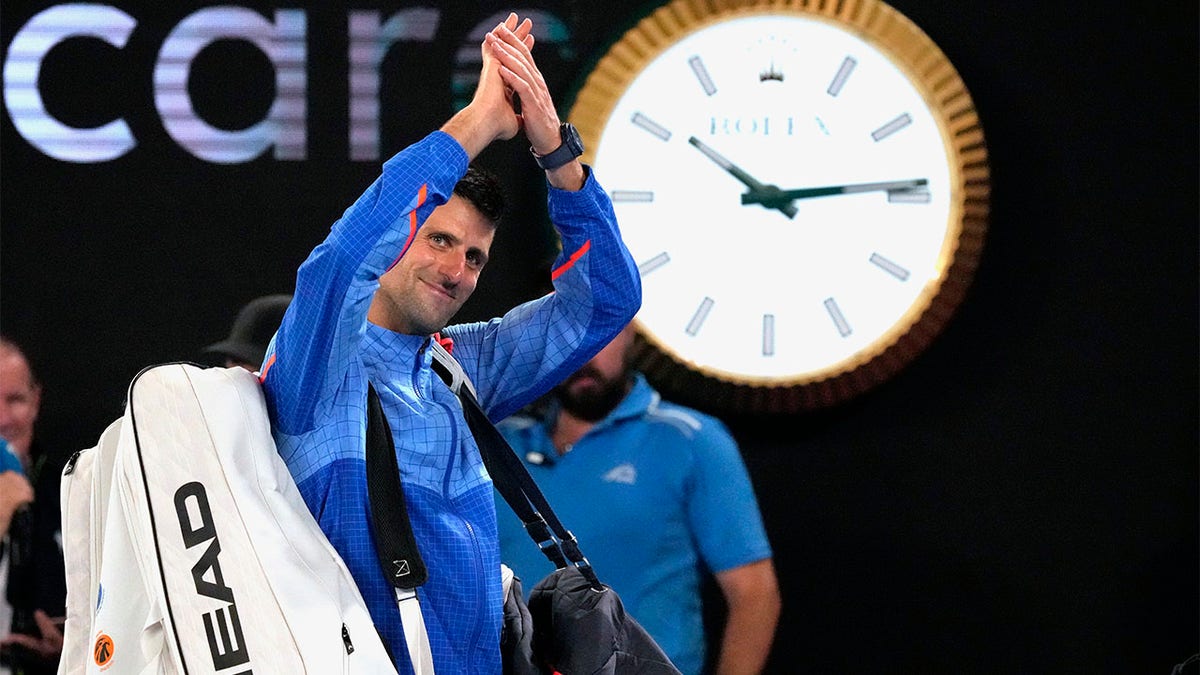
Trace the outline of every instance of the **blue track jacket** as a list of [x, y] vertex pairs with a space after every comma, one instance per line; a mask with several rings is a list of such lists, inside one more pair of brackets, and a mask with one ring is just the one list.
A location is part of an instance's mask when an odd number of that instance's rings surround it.
[[[377, 388], [392, 431], [414, 533], [430, 580], [418, 590], [437, 673], [499, 673], [502, 604], [496, 518], [492, 486], [457, 399], [431, 369], [430, 337], [398, 334], [366, 322], [366, 315], [380, 276], [396, 262], [432, 210], [446, 201], [469, 164], [467, 154], [453, 138], [438, 130], [385, 162], [382, 175], [343, 215], [299, 269], [294, 298], [266, 355], [261, 372], [275, 441], [309, 508], [350, 570], [401, 673], [412, 673], [394, 595], [379, 566], [369, 520], [364, 457], [367, 380]], [[447, 327], [441, 334], [453, 340], [453, 353], [476, 385], [481, 405], [493, 420], [502, 419], [536, 398], [595, 355], [633, 316], [640, 306], [641, 290], [637, 268], [620, 239], [610, 200], [590, 174], [578, 193], [549, 188], [549, 214], [562, 239], [562, 252], [553, 273], [555, 292], [510, 310], [502, 319]]]

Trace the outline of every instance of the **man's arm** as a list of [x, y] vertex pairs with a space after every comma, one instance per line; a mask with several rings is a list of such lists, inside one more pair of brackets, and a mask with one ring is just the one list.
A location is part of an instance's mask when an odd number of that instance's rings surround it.
[[712, 569], [727, 604], [728, 614], [721, 641], [721, 651], [716, 661], [719, 675], [760, 672], [768, 656], [779, 614], [781, 602], [769, 544], [748, 472], [734, 439], [718, 419], [696, 414], [702, 425], [690, 442], [694, 455], [691, 492], [687, 504], [690, 524], [705, 563]]
[[[443, 125], [441, 130], [408, 147], [384, 163], [382, 174], [332, 227], [329, 236], [310, 255], [298, 272], [295, 295], [262, 367], [262, 377], [275, 430], [294, 436], [312, 430], [346, 376], [342, 366], [357, 358], [357, 345], [379, 277], [405, 253], [408, 244], [434, 208], [446, 202], [472, 159], [494, 140], [513, 137], [519, 129], [519, 121], [512, 108], [511, 95], [499, 74], [495, 56], [485, 47], [480, 82], [472, 102]], [[532, 41], [530, 20], [518, 25], [515, 13], [501, 26], [516, 42]]]
[[781, 607], [781, 598], [772, 559], [766, 559], [719, 572], [715, 576], [727, 605], [727, 614], [716, 671], [717, 675], [757, 674], [763, 669], [772, 643]]
[[[590, 358], [634, 317], [641, 302], [641, 286], [637, 268], [620, 238], [610, 199], [577, 158], [545, 173], [549, 186], [549, 214], [563, 246], [550, 275], [557, 292], [511, 310], [504, 318], [487, 323], [453, 326], [445, 332], [455, 340], [456, 355], [479, 389], [481, 403], [492, 419], [501, 419], [537, 397]], [[561, 145], [560, 120], [546, 84], [531, 55], [532, 36], [520, 36], [524, 23], [513, 33], [513, 17], [485, 37], [484, 55], [495, 60], [484, 66], [485, 77], [493, 64], [511, 105], [511, 95], [519, 96], [521, 113], [514, 118], [536, 154], [549, 154]], [[476, 95], [481, 98], [490, 81], [483, 81]], [[452, 125], [446, 133], [457, 133]], [[462, 119], [452, 119], [455, 127]]]

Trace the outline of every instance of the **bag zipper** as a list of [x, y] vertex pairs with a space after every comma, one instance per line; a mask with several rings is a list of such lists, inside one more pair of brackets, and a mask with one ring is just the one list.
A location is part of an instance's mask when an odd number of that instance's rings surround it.
[[78, 459], [84, 451], [82, 449], [74, 452], [65, 464], [62, 476], [71, 475], [73, 472]]

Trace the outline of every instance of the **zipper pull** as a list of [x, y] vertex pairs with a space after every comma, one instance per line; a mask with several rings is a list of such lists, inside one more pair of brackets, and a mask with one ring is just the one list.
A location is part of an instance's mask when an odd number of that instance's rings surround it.
[[70, 475], [73, 473], [77, 460], [84, 451], [82, 449], [74, 452], [68, 460], [64, 468], [62, 475]]
[[342, 638], [347, 655], [352, 654], [355, 650], [350, 637], [347, 626], [343, 623], [342, 626]]

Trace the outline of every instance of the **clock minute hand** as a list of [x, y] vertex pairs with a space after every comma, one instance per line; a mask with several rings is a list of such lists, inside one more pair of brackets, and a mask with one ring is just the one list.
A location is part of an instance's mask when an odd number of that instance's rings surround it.
[[927, 185], [928, 181], [923, 179], [906, 180], [829, 186], [788, 190], [772, 190], [770, 185], [761, 190], [752, 188], [741, 196], [741, 200], [744, 205], [755, 204], [765, 204], [775, 202], [781, 199], [804, 199], [845, 194], [854, 194], [875, 191], [893, 191], [913, 189]]
[[790, 218], [796, 216], [797, 210], [790, 199], [781, 199], [775, 194], [780, 191], [775, 185], [765, 185], [754, 178], [732, 162], [700, 140], [693, 136], [687, 141], [706, 156], [749, 188], [748, 194], [760, 195], [760, 198], [752, 202], [746, 202], [744, 194], [742, 204], [749, 204], [754, 203], [761, 204], [767, 208], [776, 208]]

